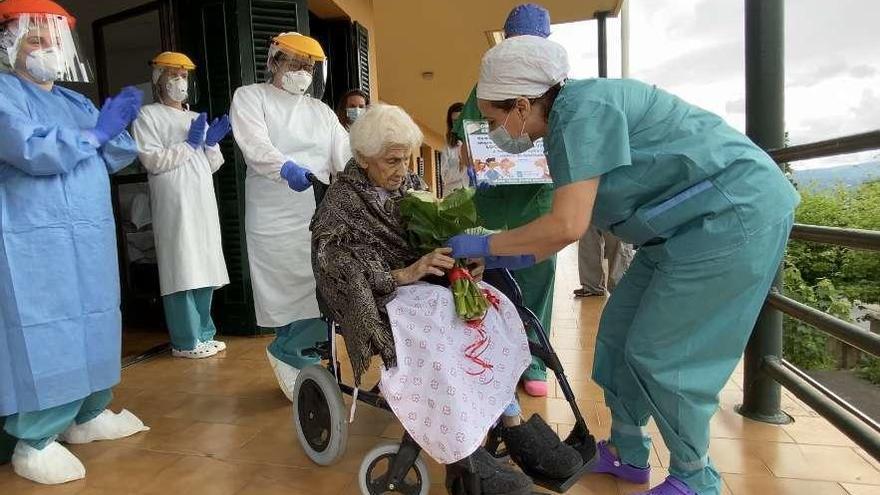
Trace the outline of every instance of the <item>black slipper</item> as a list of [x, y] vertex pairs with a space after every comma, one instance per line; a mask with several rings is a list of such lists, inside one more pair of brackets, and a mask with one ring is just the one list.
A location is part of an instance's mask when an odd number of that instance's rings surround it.
[[525, 472], [531, 476], [556, 479], [565, 479], [575, 474], [583, 466], [583, 458], [577, 450], [563, 442], [546, 422], [538, 415], [534, 414], [527, 422], [517, 426], [503, 428], [502, 437], [512, 460]]

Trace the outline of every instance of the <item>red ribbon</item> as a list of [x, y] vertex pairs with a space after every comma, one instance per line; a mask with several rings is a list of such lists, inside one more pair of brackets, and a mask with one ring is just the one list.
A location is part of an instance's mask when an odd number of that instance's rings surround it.
[[477, 339], [464, 350], [464, 356], [481, 368], [476, 372], [466, 371], [469, 376], [477, 376], [481, 375], [487, 371], [493, 369], [494, 366], [481, 358], [482, 354], [487, 350], [491, 342], [491, 340], [486, 333], [483, 324], [482, 320], [473, 320], [465, 323], [468, 327], [476, 331], [478, 335]]
[[448, 276], [448, 280], [453, 283], [459, 280], [468, 280], [472, 281], [473, 277], [467, 269], [463, 267], [455, 267], [450, 270]]
[[482, 290], [483, 294], [487, 300], [496, 310], [499, 309], [501, 301], [499, 297], [494, 293], [487, 289], [483, 288]]

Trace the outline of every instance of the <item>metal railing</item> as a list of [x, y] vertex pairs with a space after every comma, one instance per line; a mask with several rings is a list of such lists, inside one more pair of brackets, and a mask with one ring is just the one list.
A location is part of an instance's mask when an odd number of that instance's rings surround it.
[[[744, 398], [739, 410], [745, 416], [767, 422], [783, 423], [791, 420], [781, 411], [777, 388], [775, 398], [764, 381], [768, 378], [783, 386], [836, 427], [876, 459], [880, 460], [880, 424], [808, 376], [781, 356], [781, 338], [765, 339], [751, 341], [744, 356], [747, 367], [751, 366], [752, 379], [744, 382]], [[775, 289], [769, 293], [764, 309], [765, 315], [779, 327], [780, 338], [782, 314], [788, 315], [870, 355], [880, 358], [880, 336], [787, 297]], [[779, 163], [825, 157], [880, 148], [880, 130], [846, 137], [770, 151], [770, 156]], [[875, 231], [796, 224], [791, 235], [793, 239], [880, 252], [880, 231]]]

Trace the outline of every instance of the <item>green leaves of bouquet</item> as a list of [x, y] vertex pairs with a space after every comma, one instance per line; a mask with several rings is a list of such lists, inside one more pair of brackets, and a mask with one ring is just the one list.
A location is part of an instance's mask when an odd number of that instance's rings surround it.
[[[481, 226], [477, 213], [474, 198], [475, 190], [471, 188], [457, 189], [443, 200], [439, 200], [429, 191], [412, 191], [400, 201], [400, 209], [402, 217], [405, 222], [410, 245], [422, 253], [426, 253], [443, 246], [452, 236], [476, 229]], [[457, 315], [465, 321], [481, 320], [488, 309], [488, 301], [467, 270], [466, 260], [457, 260], [455, 267], [448, 273], [454, 298]]]
[[400, 207], [401, 214], [407, 226], [408, 235], [410, 244], [421, 252], [426, 253], [444, 245], [451, 237], [477, 227], [481, 225], [478, 217], [474, 200], [475, 189], [471, 188], [463, 188], [455, 191], [444, 199], [438, 200], [430, 191], [413, 191], [409, 193], [401, 200]]

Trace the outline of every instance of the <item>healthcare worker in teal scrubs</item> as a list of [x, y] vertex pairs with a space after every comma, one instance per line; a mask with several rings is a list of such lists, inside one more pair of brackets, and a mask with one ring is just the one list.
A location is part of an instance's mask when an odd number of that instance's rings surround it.
[[455, 257], [502, 256], [515, 262], [524, 256], [543, 260], [579, 239], [591, 222], [639, 248], [635, 259], [613, 294], [603, 314], [596, 346], [593, 377], [604, 389], [606, 402], [613, 414], [611, 438], [600, 445], [596, 471], [637, 483], [648, 483], [650, 440], [644, 428], [653, 417], [671, 454], [670, 477], [644, 494], [659, 495], [720, 494], [721, 479], [708, 457], [710, 419], [718, 408], [718, 396], [739, 360], [783, 256], [799, 196], [767, 154], [717, 116], [650, 85], [631, 80], [566, 80], [568, 65], [563, 47], [541, 37], [525, 36], [505, 40], [484, 55], [478, 87], [479, 106], [489, 122], [493, 141], [501, 148], [514, 153], [527, 150], [535, 139], [543, 138], [555, 190], [551, 212], [520, 228], [488, 236], [460, 235], [449, 241]]

